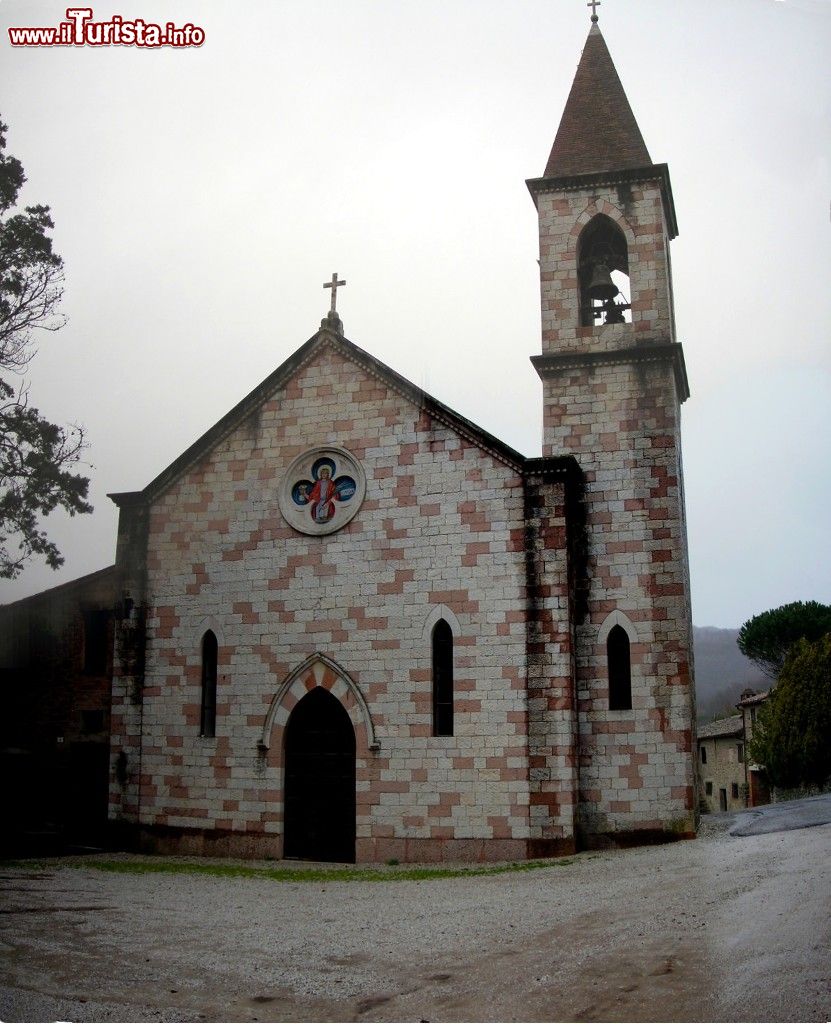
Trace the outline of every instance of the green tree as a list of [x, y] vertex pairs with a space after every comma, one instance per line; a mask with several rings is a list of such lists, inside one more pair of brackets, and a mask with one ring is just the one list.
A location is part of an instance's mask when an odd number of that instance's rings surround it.
[[41, 555], [53, 569], [64, 563], [59, 551], [39, 525], [40, 518], [61, 507], [71, 515], [93, 511], [86, 499], [90, 481], [73, 471], [85, 446], [81, 427], [62, 428], [49, 422], [29, 403], [29, 390], [21, 375], [35, 354], [34, 337], [35, 330], [57, 331], [65, 324], [58, 310], [63, 290], [63, 262], [53, 250], [48, 232], [54, 226], [47, 206], [29, 206], [14, 213], [25, 176], [20, 160], [5, 153], [7, 126], [0, 121], [0, 577], [15, 578], [32, 555]]
[[761, 708], [748, 749], [750, 759], [763, 766], [772, 785], [787, 788], [805, 785], [824, 785], [831, 777], [831, 633], [816, 641], [798, 640], [787, 657], [776, 687]]
[[769, 676], [776, 678], [782, 669], [790, 649], [800, 639], [815, 640], [831, 632], [831, 607], [812, 601], [805, 602], [799, 601], [764, 612], [746, 621], [739, 631], [737, 643], [742, 653], [761, 667]]

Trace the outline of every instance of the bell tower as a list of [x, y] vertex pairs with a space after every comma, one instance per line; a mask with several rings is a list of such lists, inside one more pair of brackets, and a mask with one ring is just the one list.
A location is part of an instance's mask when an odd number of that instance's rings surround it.
[[527, 182], [539, 216], [542, 323], [542, 354], [531, 358], [544, 384], [544, 456], [575, 455], [585, 474], [586, 611], [575, 626], [575, 681], [578, 724], [578, 825], [582, 841], [591, 846], [630, 832], [636, 840], [694, 833], [696, 824], [690, 595], [680, 442], [680, 407], [689, 395], [683, 352], [675, 336], [669, 245], [678, 232], [668, 167], [652, 162], [594, 13], [590, 30], [543, 176]]

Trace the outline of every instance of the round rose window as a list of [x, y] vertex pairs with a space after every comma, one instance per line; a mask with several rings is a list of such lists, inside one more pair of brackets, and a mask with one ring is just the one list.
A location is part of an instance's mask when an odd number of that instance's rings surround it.
[[283, 517], [297, 531], [308, 534], [319, 535], [335, 532], [347, 524], [357, 513], [365, 494], [365, 476], [359, 463], [347, 450], [336, 447], [321, 447], [310, 450], [294, 460], [284, 478], [279, 495], [279, 504]]

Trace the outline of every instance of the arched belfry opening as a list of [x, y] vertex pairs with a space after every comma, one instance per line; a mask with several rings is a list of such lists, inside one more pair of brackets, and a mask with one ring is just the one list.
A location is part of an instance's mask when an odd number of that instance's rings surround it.
[[597, 326], [616, 323], [631, 323], [631, 298], [629, 274], [628, 246], [622, 230], [612, 219], [603, 214], [597, 214], [584, 228], [579, 237], [577, 252], [580, 299], [580, 326]]
[[354, 728], [347, 712], [339, 700], [323, 687], [316, 687], [300, 700], [291, 713], [285, 730], [284, 857], [333, 862], [354, 862], [356, 830], [356, 742]]

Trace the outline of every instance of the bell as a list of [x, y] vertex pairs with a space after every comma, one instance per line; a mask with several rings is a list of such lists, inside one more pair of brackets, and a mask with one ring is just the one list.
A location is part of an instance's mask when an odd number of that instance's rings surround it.
[[602, 308], [603, 313], [605, 317], [604, 324], [617, 324], [625, 322], [624, 314], [624, 310], [628, 307], [623, 304], [618, 304], [610, 299], [605, 302]]
[[588, 287], [588, 295], [592, 300], [603, 301], [611, 300], [619, 294], [619, 290], [612, 280], [608, 269], [605, 263], [601, 261], [596, 261], [593, 266], [591, 280]]

